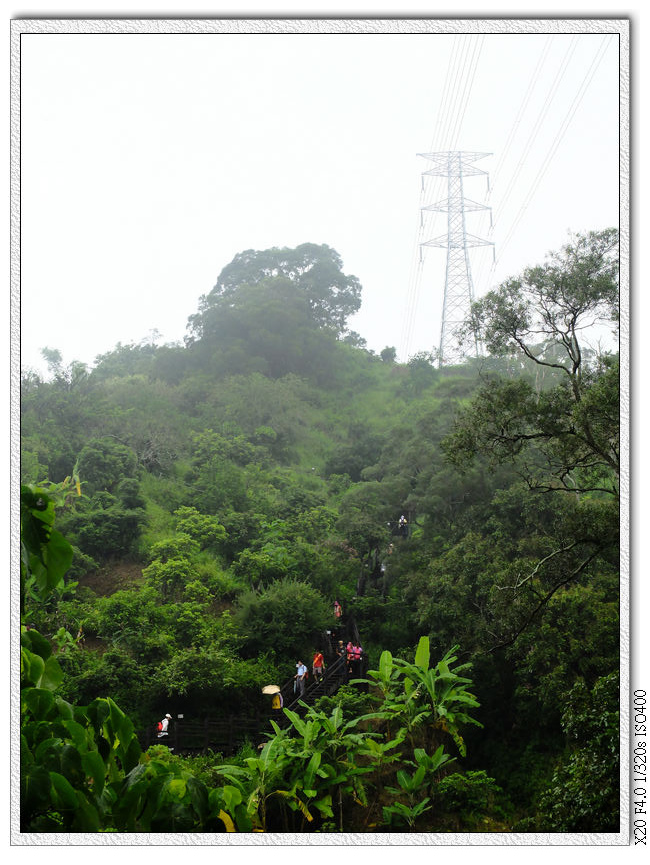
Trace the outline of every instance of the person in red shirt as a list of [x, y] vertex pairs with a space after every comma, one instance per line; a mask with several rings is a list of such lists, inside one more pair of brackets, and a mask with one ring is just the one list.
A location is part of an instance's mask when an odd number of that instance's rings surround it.
[[315, 681], [320, 681], [323, 677], [324, 658], [320, 651], [316, 651], [313, 658], [312, 667], [314, 677]]

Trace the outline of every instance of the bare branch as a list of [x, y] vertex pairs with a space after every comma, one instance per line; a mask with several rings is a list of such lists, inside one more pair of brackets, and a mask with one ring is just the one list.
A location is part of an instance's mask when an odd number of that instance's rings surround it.
[[524, 578], [519, 580], [514, 586], [496, 586], [494, 587], [500, 590], [505, 590], [510, 589], [515, 591], [534, 578], [545, 563], [556, 556], [568, 552], [577, 546], [579, 542], [577, 541], [566, 546], [554, 551], [539, 561], [531, 573]]
[[586, 559], [567, 577], [559, 582], [545, 595], [541, 601], [530, 614], [524, 622], [510, 638], [487, 650], [482, 654], [489, 654], [508, 647], [514, 644], [518, 638], [532, 622], [537, 615], [559, 589], [576, 579], [599, 554], [600, 550], [598, 548]]

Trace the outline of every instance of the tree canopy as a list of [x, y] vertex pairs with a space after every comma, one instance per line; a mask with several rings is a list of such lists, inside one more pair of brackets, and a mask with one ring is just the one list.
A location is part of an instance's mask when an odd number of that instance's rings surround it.
[[338, 338], [346, 332], [347, 319], [359, 309], [361, 304], [361, 285], [356, 277], [344, 274], [342, 270], [342, 260], [336, 251], [324, 244], [305, 243], [293, 249], [276, 247], [262, 251], [248, 250], [237, 254], [229, 265], [223, 268], [212, 291], [201, 298], [199, 312], [188, 320], [191, 339], [203, 338], [211, 333], [215, 319], [210, 310], [225, 309], [232, 296], [243, 286], [274, 285], [268, 281], [282, 276], [298, 289], [294, 296], [303, 298], [311, 320], [317, 325], [330, 331]]
[[508, 281], [473, 305], [470, 325], [494, 354], [520, 354], [536, 366], [535, 378], [491, 376], [461, 416], [454, 433], [445, 446], [449, 455], [458, 465], [480, 452], [496, 460], [515, 460], [530, 486], [571, 491], [598, 491], [617, 495], [620, 458], [618, 417], [619, 395], [619, 357], [605, 353], [591, 361], [581, 338], [586, 327], [617, 322], [618, 280], [618, 233], [614, 229], [580, 236], [543, 266], [526, 269], [522, 277]]

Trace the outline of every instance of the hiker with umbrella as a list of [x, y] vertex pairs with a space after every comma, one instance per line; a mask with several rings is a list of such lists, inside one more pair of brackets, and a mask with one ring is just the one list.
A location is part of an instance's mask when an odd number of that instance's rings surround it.
[[283, 706], [283, 698], [279, 686], [275, 685], [267, 685], [262, 688], [262, 693], [272, 695], [271, 707], [272, 713], [272, 717], [278, 717], [281, 713]]

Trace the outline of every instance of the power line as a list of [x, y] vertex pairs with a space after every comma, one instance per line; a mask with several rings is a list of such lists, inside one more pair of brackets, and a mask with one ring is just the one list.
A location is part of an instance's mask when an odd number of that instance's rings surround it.
[[574, 35], [566, 52], [540, 112], [527, 140], [521, 157], [516, 170], [512, 176], [510, 181], [495, 213], [494, 224], [498, 223], [499, 217], [516, 183], [530, 151], [537, 138], [537, 134], [552, 104], [570, 60], [576, 48], [578, 36]]
[[[548, 35], [543, 46], [512, 125], [510, 129], [496, 166], [492, 173], [492, 183], [486, 198], [486, 203], [490, 201], [493, 190], [498, 187], [501, 170], [505, 163], [539, 78], [551, 48], [553, 36]], [[482, 286], [484, 282], [489, 283], [496, 268], [496, 263], [493, 255], [489, 265], [485, 249], [480, 249], [478, 255], [478, 271], [476, 284]], [[490, 224], [486, 235], [491, 238], [494, 231], [494, 222], [490, 211]], [[487, 278], [484, 273], [489, 266]]]
[[473, 54], [470, 60], [470, 68], [469, 77], [465, 83], [465, 90], [466, 94], [462, 111], [456, 122], [457, 131], [454, 137], [452, 135], [453, 146], [451, 149], [456, 150], [461, 130], [474, 81], [476, 70], [481, 53], [484, 39], [484, 34], [474, 44]]
[[515, 136], [531, 97], [547, 56], [549, 52], [553, 37], [549, 35], [545, 42], [541, 53], [531, 77], [525, 94], [519, 108], [515, 119], [509, 133], [505, 144], [493, 173], [493, 181], [492, 188], [498, 185], [498, 178], [502, 167], [506, 159]]
[[606, 51], [608, 44], [608, 37], [604, 36], [589, 68], [583, 79], [571, 104], [530, 188], [506, 237], [500, 245], [500, 253], [499, 260], [523, 216], [531, 199], [535, 193], [555, 154], [589, 86]]

